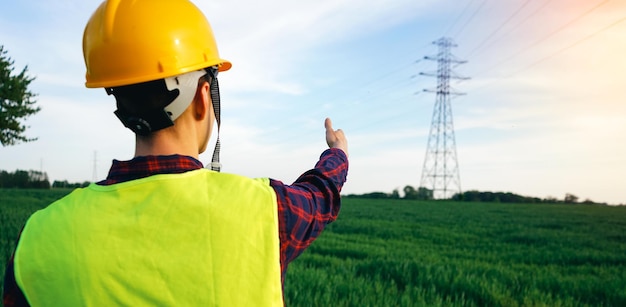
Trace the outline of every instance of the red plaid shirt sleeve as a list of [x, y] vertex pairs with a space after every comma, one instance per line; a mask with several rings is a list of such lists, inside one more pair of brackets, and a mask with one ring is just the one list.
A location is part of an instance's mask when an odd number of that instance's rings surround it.
[[341, 149], [329, 149], [322, 154], [315, 168], [304, 173], [291, 185], [286, 185], [276, 180], [270, 180], [270, 184], [276, 192], [278, 206], [281, 266], [283, 283], [285, 277], [288, 264], [296, 258], [319, 236], [326, 225], [337, 218], [341, 204], [340, 192], [347, 178], [348, 166], [348, 158]]
[[[14, 252], [10, 258], [5, 273], [4, 285], [3, 294], [3, 306], [9, 306], [13, 307], [22, 306], [30, 306], [27, 302], [23, 293], [17, 284], [14, 274]], [[19, 234], [18, 236], [18, 242], [19, 240]]]

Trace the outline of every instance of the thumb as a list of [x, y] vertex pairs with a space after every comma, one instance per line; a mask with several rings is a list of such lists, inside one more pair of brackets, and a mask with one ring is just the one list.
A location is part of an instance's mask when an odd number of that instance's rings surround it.
[[330, 148], [338, 148], [344, 151], [345, 154], [348, 155], [348, 150], [347, 141], [343, 131], [340, 129], [334, 130], [332, 126], [332, 122], [330, 118], [326, 118], [324, 123], [326, 131], [326, 142]]
[[329, 147], [335, 147], [335, 144], [338, 140], [338, 136], [336, 135], [336, 131], [334, 130], [332, 126], [332, 122], [330, 118], [326, 118], [324, 123], [326, 131], [325, 132], [326, 136], [326, 140]]
[[325, 121], [324, 125], [325, 125], [326, 132], [328, 133], [329, 131], [331, 132], [335, 131], [332, 128], [332, 122], [330, 118], [326, 118]]

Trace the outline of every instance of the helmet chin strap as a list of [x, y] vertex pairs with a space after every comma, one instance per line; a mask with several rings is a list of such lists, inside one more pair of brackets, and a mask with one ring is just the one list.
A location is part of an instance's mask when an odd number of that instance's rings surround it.
[[214, 171], [220, 172], [221, 168], [220, 157], [219, 159], [220, 147], [219, 133], [220, 131], [220, 97], [218, 81], [216, 76], [213, 76], [211, 81], [210, 88], [210, 93], [216, 120], [217, 124], [217, 139], [216, 143], [212, 157], [212, 161], [210, 164], [210, 169]]
[[[220, 121], [220, 99], [219, 86], [217, 78], [217, 67], [212, 67], [205, 70], [196, 71], [185, 74], [183, 78], [180, 76], [173, 78], [165, 78], [168, 90], [172, 90], [178, 88], [184, 88], [195, 89], [198, 79], [202, 76], [208, 73], [210, 76], [210, 94], [217, 124], [217, 139], [210, 165], [211, 170], [219, 172], [221, 169], [221, 165], [219, 155], [221, 147], [219, 137], [221, 119]], [[181, 90], [178, 98], [164, 109], [172, 117], [172, 121], [182, 114], [191, 102], [195, 93], [193, 90]], [[188, 101], [190, 103], [182, 103]]]

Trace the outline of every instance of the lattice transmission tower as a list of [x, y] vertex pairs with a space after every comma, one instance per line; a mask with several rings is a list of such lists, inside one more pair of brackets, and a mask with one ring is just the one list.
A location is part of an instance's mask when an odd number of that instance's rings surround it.
[[434, 56], [427, 56], [423, 58], [437, 62], [437, 70], [434, 74], [421, 72], [420, 75], [437, 77], [437, 89], [425, 89], [424, 91], [436, 93], [436, 100], [433, 112], [430, 130], [420, 183], [420, 187], [430, 189], [435, 199], [443, 199], [450, 198], [457, 193], [461, 193], [461, 186], [456, 148], [452, 111], [450, 100], [451, 96], [464, 94], [451, 90], [450, 79], [469, 79], [457, 75], [452, 71], [451, 64], [462, 64], [468, 62], [456, 59], [451, 53], [450, 48], [458, 46], [449, 38], [443, 37], [432, 43], [438, 46], [438, 54]]

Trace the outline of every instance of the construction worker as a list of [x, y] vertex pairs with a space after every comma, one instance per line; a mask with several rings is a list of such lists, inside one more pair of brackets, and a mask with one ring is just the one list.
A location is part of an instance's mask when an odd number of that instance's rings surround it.
[[[331, 221], [335, 220], [340, 208], [340, 191], [346, 180], [348, 166], [346, 138], [341, 130], [334, 130], [329, 119], [325, 120], [326, 140], [330, 148], [324, 151], [314, 168], [304, 173], [291, 186], [269, 178], [253, 179], [206, 169], [198, 159], [205, 150], [215, 122], [219, 130], [220, 117], [217, 74], [231, 68], [231, 63], [219, 57], [211, 28], [202, 12], [188, 0], [110, 0], [102, 3], [91, 16], [84, 31], [83, 44], [87, 88], [105, 88], [117, 101], [116, 117], [136, 135], [135, 157], [128, 161], [114, 161], [106, 180], [78, 189], [30, 217], [23, 228], [15, 251], [7, 268], [3, 303], [8, 306], [29, 305], [80, 306], [279, 306], [284, 304], [282, 287], [288, 264], [304, 251]], [[219, 158], [210, 164], [213, 169], [219, 169]], [[219, 145], [213, 157], [219, 157]]]

